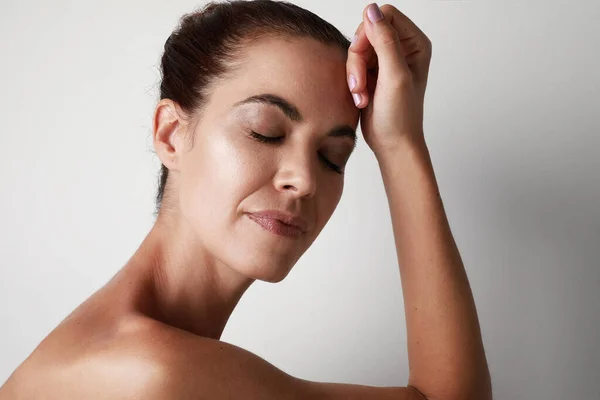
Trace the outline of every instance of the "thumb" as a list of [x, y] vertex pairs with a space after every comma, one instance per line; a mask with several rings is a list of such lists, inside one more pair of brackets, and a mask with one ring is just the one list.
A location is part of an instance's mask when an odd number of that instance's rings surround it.
[[388, 82], [400, 81], [411, 77], [411, 72], [406, 60], [398, 32], [390, 23], [391, 15], [386, 16], [381, 9], [375, 2], [367, 6], [363, 13], [363, 19], [366, 36], [373, 47], [377, 56], [378, 62], [378, 80], [383, 79]]

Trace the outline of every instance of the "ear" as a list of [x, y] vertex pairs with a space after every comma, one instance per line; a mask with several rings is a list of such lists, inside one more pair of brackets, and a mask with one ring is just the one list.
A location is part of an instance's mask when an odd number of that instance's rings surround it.
[[170, 99], [161, 99], [155, 109], [153, 120], [153, 143], [156, 153], [160, 160], [170, 171], [179, 169], [179, 161], [184, 148], [184, 144], [183, 137], [187, 123], [180, 108], [177, 103]]

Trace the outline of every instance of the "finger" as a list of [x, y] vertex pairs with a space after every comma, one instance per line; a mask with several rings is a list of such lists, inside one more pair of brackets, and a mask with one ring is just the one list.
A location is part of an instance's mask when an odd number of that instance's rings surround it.
[[356, 38], [349, 48], [349, 52], [362, 58], [367, 62], [369, 62], [369, 60], [374, 53], [374, 50], [366, 35], [364, 28], [364, 22], [361, 22], [358, 27], [355, 34]]
[[419, 40], [428, 40], [426, 35], [421, 30], [412, 20], [395, 7], [389, 4], [381, 5], [381, 10], [386, 18], [398, 33], [400, 39], [402, 40], [410, 38], [422, 38]]
[[357, 29], [355, 34], [354, 41], [349, 48], [346, 64], [348, 84], [349, 88], [353, 95], [357, 107], [362, 108], [367, 105], [369, 98], [367, 83], [367, 72], [368, 68], [372, 68], [374, 51], [366, 36], [363, 28], [364, 24], [362, 22]]
[[359, 57], [365, 64], [367, 69], [371, 69], [377, 66], [377, 57], [373, 47], [369, 41], [366, 35], [364, 28], [364, 22], [361, 22], [356, 31], [355, 40], [353, 44], [349, 48], [349, 57]]
[[427, 79], [428, 68], [431, 58], [432, 48], [432, 44], [430, 40], [420, 28], [409, 18], [394, 6], [386, 4], [380, 7], [383, 13], [389, 21], [393, 28], [397, 31], [407, 63], [411, 69], [417, 80]]
[[[371, 43], [378, 58], [378, 64], [379, 68], [378, 79], [382, 79], [386, 82], [391, 83], [404, 80], [411, 77], [411, 72], [406, 60], [400, 39], [399, 32], [390, 24], [391, 15], [384, 15], [383, 11], [378, 7], [376, 3], [371, 3], [363, 10], [363, 16], [364, 28], [367, 39]], [[388, 14], [390, 14], [390, 9], [386, 7]]]

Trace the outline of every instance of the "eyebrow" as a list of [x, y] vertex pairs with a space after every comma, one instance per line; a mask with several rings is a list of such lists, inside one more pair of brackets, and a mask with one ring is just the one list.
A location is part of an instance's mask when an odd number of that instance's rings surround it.
[[[266, 93], [262, 94], [251, 96], [234, 104], [234, 108], [249, 103], [256, 103], [272, 105], [278, 107], [284, 114], [288, 118], [293, 121], [298, 122], [303, 121], [303, 117], [296, 106], [283, 98], [277, 95]], [[357, 140], [356, 133], [354, 129], [348, 125], [341, 124], [328, 131], [327, 136], [336, 137], [349, 137], [353, 142], [355, 148]]]

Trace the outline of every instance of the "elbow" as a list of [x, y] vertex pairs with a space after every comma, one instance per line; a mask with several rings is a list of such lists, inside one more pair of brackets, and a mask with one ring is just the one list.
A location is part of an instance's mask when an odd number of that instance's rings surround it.
[[493, 398], [490, 375], [480, 380], [477, 384], [472, 386], [467, 390], [464, 391], [459, 395], [448, 397], [448, 399], [444, 398], [444, 400], [493, 400]]
[[414, 390], [416, 395], [415, 398], [421, 400], [493, 400], [491, 381], [489, 374], [488, 376], [481, 379], [477, 384], [473, 384], [460, 388], [454, 387], [455, 390], [443, 389], [439, 389], [436, 391], [427, 390], [423, 388], [419, 389], [417, 387], [409, 385], [410, 388]]
[[491, 384], [491, 380], [489, 374], [479, 380], [476, 384], [474, 384], [454, 395], [441, 398], [438, 400], [493, 400], [492, 389]]

